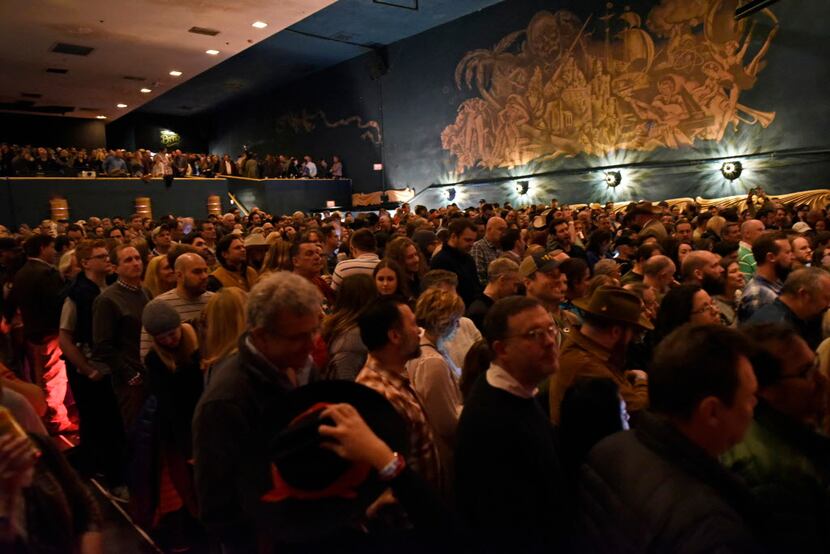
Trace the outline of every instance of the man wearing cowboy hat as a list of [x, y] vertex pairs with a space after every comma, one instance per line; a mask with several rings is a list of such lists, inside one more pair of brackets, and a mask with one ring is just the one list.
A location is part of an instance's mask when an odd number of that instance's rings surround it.
[[641, 228], [639, 235], [642, 238], [648, 236], [655, 236], [659, 241], [669, 237], [665, 227], [658, 217], [662, 214], [662, 209], [647, 202], [641, 202], [630, 212], [633, 217], [633, 223]]
[[647, 375], [641, 370], [624, 371], [625, 354], [627, 347], [638, 330], [652, 330], [654, 325], [642, 314], [642, 304], [636, 294], [618, 287], [599, 287], [591, 297], [575, 300], [574, 303], [584, 314], [584, 322], [581, 328], [571, 328], [565, 341], [560, 358], [560, 370], [552, 376], [549, 394], [551, 418], [556, 425], [559, 421], [560, 405], [566, 391], [576, 379], [583, 377], [612, 379], [617, 385], [630, 413], [646, 408], [648, 403]]

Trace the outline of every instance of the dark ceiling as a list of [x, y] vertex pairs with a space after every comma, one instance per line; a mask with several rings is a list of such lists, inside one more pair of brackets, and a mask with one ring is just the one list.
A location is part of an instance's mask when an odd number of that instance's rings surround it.
[[205, 111], [239, 94], [278, 88], [295, 80], [368, 52], [372, 49], [396, 42], [498, 3], [503, 0], [342, 0], [283, 30], [180, 85], [145, 105], [138, 111], [174, 115], [189, 115]]

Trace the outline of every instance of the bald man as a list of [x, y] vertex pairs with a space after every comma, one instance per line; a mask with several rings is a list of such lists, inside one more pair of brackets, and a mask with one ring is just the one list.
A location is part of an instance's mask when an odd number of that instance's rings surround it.
[[739, 244], [738, 257], [739, 269], [743, 274], [747, 282], [753, 277], [756, 271], [757, 267], [756, 261], [752, 253], [752, 246], [757, 238], [764, 232], [765, 228], [764, 223], [756, 219], [748, 219], [741, 226], [741, 240]]
[[724, 270], [720, 263], [720, 257], [712, 252], [703, 250], [701, 251], [693, 251], [687, 254], [681, 266], [681, 275], [684, 283], [691, 284], [698, 284], [712, 296], [722, 294], [725, 283], [724, 278]]
[[488, 268], [490, 263], [501, 255], [500, 241], [507, 228], [507, 223], [502, 217], [491, 217], [488, 221], [485, 230], [484, 238], [474, 243], [470, 253], [475, 261], [478, 278], [483, 287], [488, 283]]
[[674, 280], [674, 276], [676, 272], [676, 267], [673, 261], [668, 257], [664, 255], [654, 255], [643, 263], [643, 284], [647, 285], [653, 288], [656, 294], [658, 303], [669, 290]]
[[[177, 280], [177, 287], [160, 295], [155, 298], [164, 301], [174, 308], [179, 315], [182, 322], [190, 322], [199, 320], [204, 309], [210, 299], [215, 293], [207, 291], [209, 269], [203, 257], [197, 253], [187, 252], [177, 257], [174, 267]], [[151, 343], [151, 338], [142, 328], [141, 353], [142, 359], [149, 350]]]

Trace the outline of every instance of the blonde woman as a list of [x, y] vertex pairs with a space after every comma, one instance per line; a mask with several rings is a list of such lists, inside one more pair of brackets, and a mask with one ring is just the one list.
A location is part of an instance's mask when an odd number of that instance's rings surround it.
[[58, 268], [65, 282], [69, 282], [73, 280], [81, 270], [74, 249], [72, 249], [64, 253], [61, 257], [58, 264]]
[[147, 265], [143, 285], [151, 294], [153, 298], [176, 287], [176, 279], [175, 272], [170, 265], [166, 255], [152, 257]]
[[711, 216], [706, 225], [706, 233], [704, 233], [704, 238], [707, 234], [712, 235], [719, 241], [721, 239], [723, 230], [726, 224], [726, 219], [719, 215]]
[[460, 319], [464, 313], [464, 304], [460, 297], [453, 291], [431, 288], [422, 294], [417, 303], [415, 313], [418, 325], [424, 329], [420, 342], [421, 356], [407, 363], [407, 369], [414, 388], [423, 405], [434, 433], [441, 461], [443, 477], [441, 482], [450, 486], [453, 473], [453, 455], [457, 425], [462, 407], [462, 395], [459, 388], [458, 380], [460, 372], [444, 349], [444, 345], [455, 333], [458, 328]]
[[247, 294], [243, 289], [236, 287], [223, 287], [211, 298], [205, 308], [202, 318], [202, 370], [207, 373], [206, 382], [210, 379], [211, 368], [237, 351], [239, 338], [244, 332], [246, 327], [245, 316], [245, 306], [247, 299]]

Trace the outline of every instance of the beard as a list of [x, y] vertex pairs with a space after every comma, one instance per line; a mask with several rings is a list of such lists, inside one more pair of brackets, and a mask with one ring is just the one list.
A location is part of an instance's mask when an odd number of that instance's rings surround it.
[[422, 353], [422, 350], [420, 345], [420, 341], [419, 341], [410, 352], [410, 354], [406, 358], [410, 360], [415, 359], [420, 357]]
[[726, 285], [726, 281], [724, 277], [719, 278], [706, 274], [704, 274], [701, 285], [704, 291], [705, 291], [711, 296], [718, 296], [725, 293]]
[[775, 272], [778, 279], [783, 282], [791, 272], [792, 268], [783, 266], [779, 263], [776, 262], [775, 267]]

